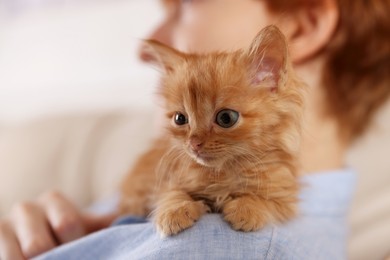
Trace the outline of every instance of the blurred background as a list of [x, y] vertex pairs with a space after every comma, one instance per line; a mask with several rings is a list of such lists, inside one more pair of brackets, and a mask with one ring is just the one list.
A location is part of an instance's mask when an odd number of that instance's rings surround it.
[[85, 111], [137, 107], [150, 107], [154, 83], [153, 71], [139, 64], [137, 59], [136, 50], [139, 40], [146, 37], [148, 33], [163, 15], [158, 1], [148, 0], [139, 1], [111, 0], [1, 0], [0, 27], [0, 121], [21, 121], [42, 116], [74, 111]]
[[155, 99], [153, 95], [159, 73], [138, 61], [137, 51], [140, 40], [146, 38], [163, 16], [163, 9], [157, 0], [0, 0], [0, 193], [0, 213], [8, 211], [13, 202], [32, 198], [48, 189], [61, 190], [77, 203], [84, 206], [115, 191], [122, 175], [126, 173], [137, 156], [148, 145], [154, 125]]
[[[141, 152], [147, 148], [155, 130], [156, 100], [153, 96], [159, 75], [152, 69], [138, 61], [137, 48], [140, 40], [148, 35], [163, 17], [163, 10], [158, 0], [0, 0], [0, 217], [17, 201], [31, 199], [49, 189], [60, 190], [80, 206], [86, 206], [94, 201], [110, 197], [115, 191], [121, 178], [128, 170]], [[358, 170], [359, 174], [357, 191], [350, 218], [351, 231], [350, 244], [350, 255], [352, 259], [373, 259], [389, 245], [390, 225], [390, 149], [390, 104], [380, 112], [372, 129], [349, 153], [348, 164]]]

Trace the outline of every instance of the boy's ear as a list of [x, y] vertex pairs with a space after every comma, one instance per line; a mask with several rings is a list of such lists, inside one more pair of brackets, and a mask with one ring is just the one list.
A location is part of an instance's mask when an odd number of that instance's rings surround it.
[[287, 61], [288, 49], [285, 37], [276, 26], [271, 25], [266, 27], [260, 31], [254, 39], [247, 53], [250, 60], [250, 68], [253, 78], [252, 83], [255, 85], [260, 85], [268, 87], [273, 92], [277, 92], [281, 83], [281, 79], [285, 78], [287, 70]]
[[162, 69], [167, 73], [172, 72], [177, 65], [185, 61], [185, 54], [182, 53], [166, 45], [155, 40], [144, 40], [142, 48], [142, 55], [144, 60], [153, 64]]
[[339, 5], [337, 0], [317, 0], [309, 5], [304, 5], [293, 12], [287, 12], [278, 22], [287, 39], [290, 44], [291, 61], [295, 64], [301, 64], [309, 60], [316, 58], [333, 41], [338, 26], [340, 22], [340, 14]]

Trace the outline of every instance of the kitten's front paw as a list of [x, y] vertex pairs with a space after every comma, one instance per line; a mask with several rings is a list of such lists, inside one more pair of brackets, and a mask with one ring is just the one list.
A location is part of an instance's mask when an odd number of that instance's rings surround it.
[[158, 231], [164, 236], [168, 236], [176, 234], [192, 226], [209, 208], [201, 201], [186, 201], [177, 205], [173, 205], [166, 209], [157, 209], [155, 216], [155, 221]]
[[240, 197], [226, 203], [223, 209], [224, 219], [229, 223], [230, 223], [233, 229], [247, 232], [251, 231], [255, 231], [260, 229], [266, 224], [266, 220], [261, 211], [261, 205], [257, 205], [256, 202], [252, 198]]

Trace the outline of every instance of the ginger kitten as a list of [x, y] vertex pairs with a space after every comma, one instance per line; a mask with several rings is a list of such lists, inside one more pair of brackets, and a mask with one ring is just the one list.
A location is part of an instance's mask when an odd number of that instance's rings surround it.
[[220, 212], [234, 230], [251, 231], [257, 230], [270, 223], [283, 222], [295, 216], [299, 185], [297, 179], [297, 161], [305, 85], [298, 81], [291, 68], [285, 38], [275, 26], [268, 26], [257, 35], [248, 49], [228, 53], [222, 52], [203, 55], [185, 54], [152, 40], [145, 41], [149, 56], [165, 70], [160, 91], [165, 104], [167, 130], [139, 160], [132, 171], [126, 177], [122, 184], [120, 209], [122, 213], [145, 216], [151, 213], [158, 229], [163, 235], [172, 235], [192, 226], [205, 212]]

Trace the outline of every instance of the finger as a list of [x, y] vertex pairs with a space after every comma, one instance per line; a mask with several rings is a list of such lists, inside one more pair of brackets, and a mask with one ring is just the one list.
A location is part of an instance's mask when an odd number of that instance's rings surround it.
[[76, 207], [63, 196], [57, 192], [50, 192], [43, 195], [40, 199], [40, 204], [43, 208], [50, 226], [58, 240], [59, 243], [66, 243], [72, 241], [85, 235], [86, 234], [85, 230], [81, 216]]
[[15, 206], [12, 212], [12, 220], [13, 228], [15, 231], [21, 248], [23, 253], [27, 258], [31, 258], [44, 252], [48, 251], [56, 246], [56, 241], [52, 234], [51, 230], [48, 224], [44, 214], [37, 204], [25, 202]]
[[83, 216], [83, 220], [86, 230], [87, 233], [89, 233], [97, 231], [107, 227], [118, 217], [118, 213], [115, 212], [113, 213], [102, 215], [96, 215], [89, 213], [84, 213]]
[[25, 257], [24, 257], [17, 238], [11, 226], [8, 222], [2, 221], [0, 223], [0, 259], [3, 260], [25, 260]]

